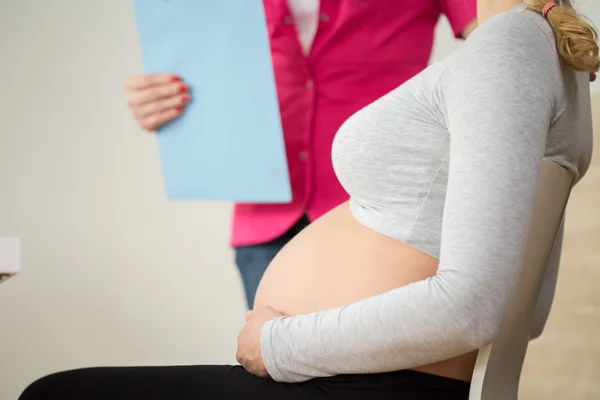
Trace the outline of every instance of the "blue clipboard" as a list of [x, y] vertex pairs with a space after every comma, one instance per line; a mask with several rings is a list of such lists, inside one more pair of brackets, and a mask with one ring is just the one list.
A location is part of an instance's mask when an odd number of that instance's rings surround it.
[[258, 203], [286, 203], [291, 201], [292, 196], [263, 5], [261, 0], [133, 0], [134, 7], [145, 72], [176, 73], [189, 85], [192, 99], [180, 117], [160, 128], [157, 135], [159, 155], [167, 198], [177, 200], [216, 200]]

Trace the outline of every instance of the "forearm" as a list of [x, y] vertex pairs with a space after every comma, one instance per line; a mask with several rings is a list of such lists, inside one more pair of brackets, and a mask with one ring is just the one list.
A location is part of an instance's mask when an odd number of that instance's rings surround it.
[[[290, 318], [281, 318], [267, 323], [263, 329], [261, 344], [265, 366], [276, 381], [295, 382], [305, 381], [312, 378], [343, 374], [360, 374], [392, 371], [417, 367], [453, 357], [481, 347], [493, 336], [499, 316], [472, 296], [472, 292], [462, 290], [447, 279], [453, 280], [451, 274], [429, 279], [356, 303], [333, 310]], [[459, 290], [447, 290], [454, 287]]]

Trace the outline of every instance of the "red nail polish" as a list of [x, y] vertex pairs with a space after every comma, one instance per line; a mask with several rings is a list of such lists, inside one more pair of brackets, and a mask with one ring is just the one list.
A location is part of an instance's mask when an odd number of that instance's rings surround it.
[[183, 111], [183, 106], [178, 106], [177, 108], [176, 106], [176, 111], [179, 113]]
[[180, 93], [184, 93], [188, 91], [188, 89], [186, 85], [182, 84], [181, 85], [179, 89]]
[[176, 82], [181, 81], [181, 78], [178, 76], [172, 76], [171, 79], [171, 81]]
[[185, 104], [186, 103], [190, 100], [190, 96], [187, 94], [186, 94], [182, 96], [182, 100]]

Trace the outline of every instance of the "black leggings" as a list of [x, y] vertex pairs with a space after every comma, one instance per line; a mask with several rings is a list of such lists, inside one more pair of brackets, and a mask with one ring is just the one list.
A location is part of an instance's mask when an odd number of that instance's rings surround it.
[[367, 375], [349, 375], [314, 379], [305, 383], [293, 384], [280, 383], [252, 375], [239, 366], [208, 366], [132, 367], [110, 367], [81, 369], [53, 374], [36, 381], [25, 390], [19, 400], [180, 400], [245, 399], [318, 400], [322, 399], [367, 400], [468, 400], [469, 383], [412, 371], [404, 371]]

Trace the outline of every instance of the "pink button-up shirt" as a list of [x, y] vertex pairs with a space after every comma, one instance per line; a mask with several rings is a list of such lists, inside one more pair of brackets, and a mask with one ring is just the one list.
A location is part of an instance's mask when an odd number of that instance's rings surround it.
[[338, 182], [332, 166], [331, 149], [334, 136], [341, 124], [354, 113], [422, 71], [428, 64], [433, 44], [434, 28], [442, 12], [447, 16], [456, 36], [476, 17], [476, 0], [321, 0], [318, 28], [309, 55], [303, 54], [286, 0], [263, 0], [271, 47], [271, 51], [286, 147], [293, 199], [290, 204], [239, 204], [235, 205], [230, 245], [241, 246], [267, 242], [283, 234], [305, 213], [311, 221], [347, 200], [349, 196]]

